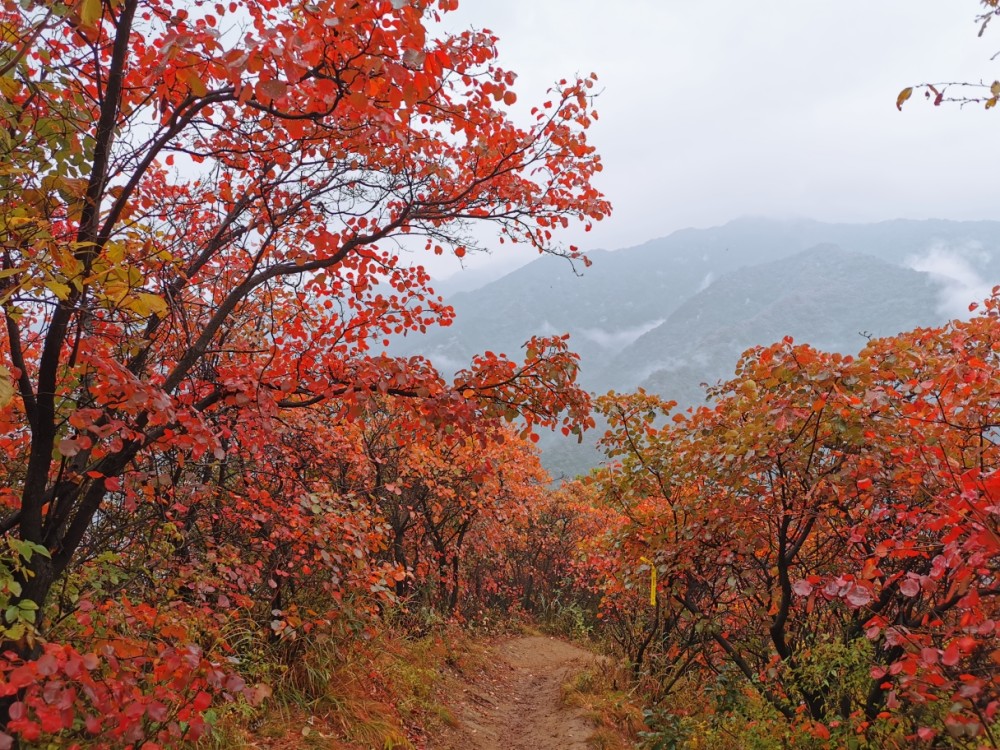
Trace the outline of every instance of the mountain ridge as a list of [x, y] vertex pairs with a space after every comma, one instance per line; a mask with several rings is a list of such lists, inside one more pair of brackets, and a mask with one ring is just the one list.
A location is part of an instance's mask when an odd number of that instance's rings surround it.
[[[447, 299], [457, 313], [453, 325], [395, 341], [389, 353], [428, 356], [445, 372], [460, 369], [476, 353], [487, 350], [515, 353], [531, 335], [570, 333], [570, 346], [581, 356], [580, 384], [594, 393], [643, 387], [688, 406], [705, 400], [702, 385], [728, 377], [744, 349], [790, 336], [801, 342], [850, 354], [864, 346], [865, 337], [890, 335], [919, 326], [944, 323], [948, 307], [962, 309], [992, 282], [1000, 282], [1000, 221], [895, 220], [867, 224], [836, 224], [812, 221], [745, 218], [707, 229], [684, 229], [628, 249], [594, 251], [590, 268], [574, 267], [563, 259], [543, 256], [478, 289], [455, 294]], [[543, 456], [551, 470], [559, 437], [542, 438]]]

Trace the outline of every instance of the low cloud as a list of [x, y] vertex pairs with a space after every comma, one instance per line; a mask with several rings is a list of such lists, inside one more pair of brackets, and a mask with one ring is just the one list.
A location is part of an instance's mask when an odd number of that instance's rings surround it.
[[708, 288], [714, 280], [715, 276], [710, 270], [705, 276], [697, 289], [696, 293], [700, 293]]
[[969, 314], [969, 304], [975, 302], [981, 302], [990, 295], [993, 284], [982, 277], [977, 267], [989, 263], [989, 256], [978, 243], [970, 243], [962, 246], [954, 247], [939, 245], [930, 248], [925, 254], [911, 257], [905, 264], [914, 270], [928, 274], [941, 285], [938, 297], [938, 311], [952, 318], [967, 318]]
[[620, 351], [635, 341], [641, 336], [662, 324], [665, 320], [661, 318], [649, 321], [635, 326], [613, 331], [609, 331], [599, 328], [582, 328], [578, 334], [604, 348], [614, 351]]

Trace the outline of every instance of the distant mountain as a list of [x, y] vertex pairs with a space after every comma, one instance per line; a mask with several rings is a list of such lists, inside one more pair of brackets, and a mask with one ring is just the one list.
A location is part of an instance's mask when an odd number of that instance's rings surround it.
[[[581, 381], [591, 391], [630, 390], [640, 385], [689, 406], [705, 399], [701, 384], [729, 377], [740, 354], [751, 345], [768, 344], [787, 335], [825, 349], [850, 353], [862, 348], [866, 336], [890, 335], [916, 327], [938, 324], [966, 309], [969, 302], [983, 298], [994, 283], [1000, 283], [1000, 222], [893, 221], [864, 225], [744, 219], [711, 229], [687, 229], [627, 250], [590, 252], [591, 268], [573, 267], [561, 258], [543, 257], [479, 289], [450, 296], [457, 315], [454, 325], [395, 342], [394, 353], [428, 355], [442, 370], [451, 371], [467, 364], [473, 354], [489, 349], [514, 354], [530, 335], [570, 332], [572, 346], [581, 356]], [[543, 458], [552, 471], [574, 473], [593, 464], [597, 457], [554, 438], [543, 440]]]
[[819, 245], [789, 257], [726, 274], [682, 303], [665, 321], [622, 350], [601, 374], [599, 380], [620, 391], [639, 385], [690, 406], [704, 398], [699, 384], [729, 377], [741, 353], [753, 345], [773, 343], [787, 335], [825, 350], [851, 353], [863, 347], [866, 338], [892, 335], [911, 328], [939, 323], [943, 317], [937, 308], [940, 286], [927, 274], [833, 245]]

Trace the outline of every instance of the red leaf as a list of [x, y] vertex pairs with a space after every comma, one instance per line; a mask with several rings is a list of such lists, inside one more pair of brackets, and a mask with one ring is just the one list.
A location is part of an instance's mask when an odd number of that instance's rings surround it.
[[916, 597], [920, 590], [920, 585], [918, 581], [912, 578], [905, 578], [899, 585], [899, 590], [904, 596], [911, 597]]
[[809, 581], [803, 579], [796, 581], [792, 588], [796, 595], [804, 597], [812, 593], [814, 587]]
[[195, 697], [191, 704], [193, 708], [198, 711], [202, 711], [208, 708], [212, 702], [212, 698], [210, 694], [204, 691], [200, 691]]

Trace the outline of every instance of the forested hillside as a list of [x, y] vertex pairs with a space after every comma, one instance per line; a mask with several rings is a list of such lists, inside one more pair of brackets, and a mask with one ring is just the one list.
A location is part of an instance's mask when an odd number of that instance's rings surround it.
[[[594, 264], [587, 269], [546, 257], [485, 286], [448, 299], [457, 313], [452, 325], [396, 340], [390, 351], [427, 356], [446, 371], [478, 348], [497, 346], [512, 349], [528, 334], [570, 333], [570, 345], [580, 356], [580, 383], [594, 394], [642, 388], [678, 402], [684, 408], [706, 402], [708, 387], [728, 377], [743, 350], [789, 336], [832, 352], [857, 353], [869, 339], [938, 323], [967, 313], [968, 304], [987, 295], [992, 285], [1000, 282], [1000, 222], [890, 221], [869, 225], [845, 225], [806, 221], [746, 219], [708, 230], [685, 230], [636, 248], [589, 254]], [[599, 431], [579, 441], [542, 436], [543, 463], [553, 476], [571, 478], [598, 465], [603, 458], [596, 445]]]
[[[590, 268], [544, 257], [479, 289], [454, 295], [447, 300], [457, 312], [453, 324], [394, 342], [393, 351], [428, 356], [445, 369], [458, 366], [470, 353], [491, 347], [511, 352], [530, 334], [570, 333], [573, 348], [581, 355], [581, 383], [593, 392], [636, 387], [659, 369], [676, 369], [706, 335], [720, 334], [732, 338], [733, 347], [726, 357], [675, 383], [686, 392], [703, 381], [714, 381], [729, 371], [743, 348], [780, 338], [782, 324], [794, 326], [797, 337], [845, 352], [856, 352], [864, 342], [860, 334], [894, 334], [915, 326], [939, 323], [961, 313], [971, 301], [985, 297], [993, 283], [1000, 282], [1000, 222], [894, 221], [866, 225], [834, 224], [801, 220], [742, 219], [711, 229], [681, 231], [637, 247], [588, 253]], [[669, 332], [698, 321], [679, 353]], [[774, 325], [757, 316], [785, 317]], [[852, 297], [837, 307], [844, 293]]]

